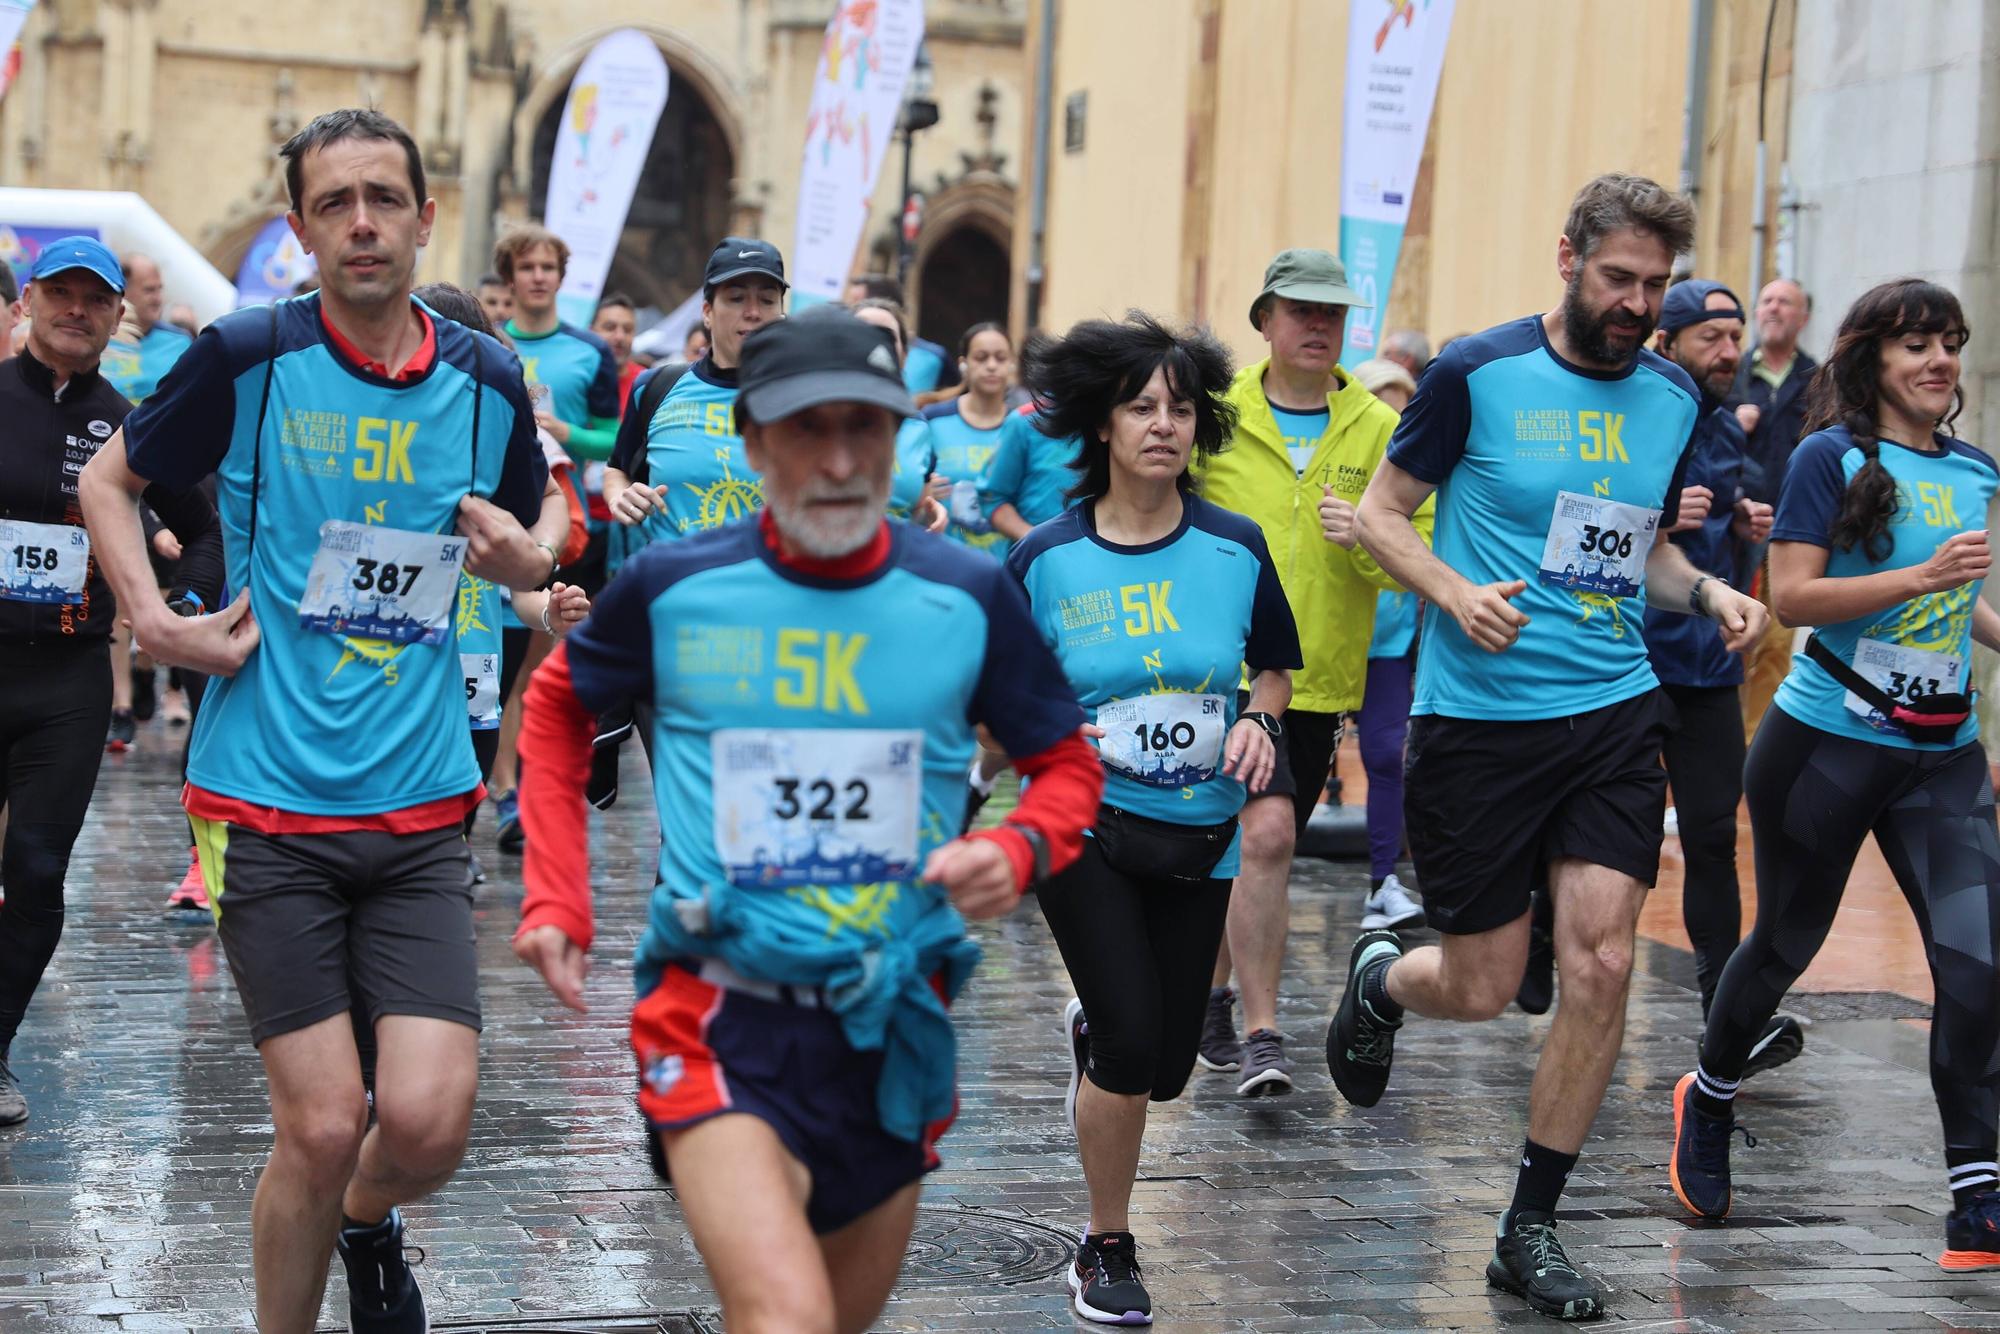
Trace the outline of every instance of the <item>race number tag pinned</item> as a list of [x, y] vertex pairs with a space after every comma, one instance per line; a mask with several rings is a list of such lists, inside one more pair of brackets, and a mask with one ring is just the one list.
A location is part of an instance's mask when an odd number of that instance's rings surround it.
[[395, 643], [441, 644], [449, 625], [467, 546], [464, 538], [330, 520], [320, 525], [320, 544], [312, 563], [300, 609], [301, 624], [310, 631], [386, 640]]
[[1140, 696], [1102, 704], [1097, 708], [1096, 721], [1106, 734], [1097, 742], [1103, 762], [1123, 775], [1155, 787], [1185, 787], [1207, 781], [1215, 776], [1227, 728], [1224, 696], [1175, 692]]
[[470, 727], [474, 730], [490, 730], [498, 728], [500, 721], [499, 665], [497, 653], [460, 653]]
[[919, 730], [857, 729], [721, 729], [711, 735], [715, 844], [731, 883], [749, 886], [843, 885], [911, 879], [916, 873], [922, 794], [923, 733]]
[[969, 480], [952, 483], [949, 501], [949, 511], [952, 522], [968, 532], [982, 534], [993, 531], [990, 524], [980, 505], [978, 483]]
[[[1854, 671], [1898, 703], [1917, 707], [1926, 696], [1957, 693], [1962, 689], [1963, 660], [1947, 653], [1926, 650], [1864, 637], [1857, 644], [1852, 664]], [[1849, 690], [1844, 697], [1847, 710], [1866, 720], [1873, 729], [1889, 735], [1902, 735], [1902, 728]]]
[[1561, 490], [1557, 496], [1538, 575], [1541, 581], [1562, 588], [1623, 598], [1638, 594], [1662, 511]]
[[87, 530], [77, 526], [0, 519], [0, 599], [38, 603], [74, 605], [83, 603], [90, 548]]

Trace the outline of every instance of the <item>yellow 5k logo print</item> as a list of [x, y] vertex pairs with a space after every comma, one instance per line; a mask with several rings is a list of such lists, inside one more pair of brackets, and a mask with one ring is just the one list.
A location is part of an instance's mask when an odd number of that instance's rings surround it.
[[869, 708], [854, 673], [869, 638], [865, 633], [848, 635], [802, 628], [781, 628], [778, 633], [775, 661], [780, 675], [775, 684], [775, 703], [789, 709], [820, 709], [828, 713], [869, 714]]
[[408, 452], [419, 423], [362, 417], [356, 421], [355, 440], [357, 451], [353, 468], [353, 478], [364, 481], [415, 482]]
[[1180, 631], [1179, 626], [1169, 607], [1172, 580], [1122, 585], [1119, 590], [1120, 606], [1127, 616], [1123, 626], [1129, 638]]
[[1589, 410], [1578, 412], [1578, 432], [1580, 437], [1579, 458], [1586, 461], [1630, 462], [1621, 439], [1624, 414]]

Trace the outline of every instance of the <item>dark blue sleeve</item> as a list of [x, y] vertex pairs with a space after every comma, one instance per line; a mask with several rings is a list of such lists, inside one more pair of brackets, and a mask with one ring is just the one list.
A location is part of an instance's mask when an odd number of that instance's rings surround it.
[[620, 417], [619, 373], [615, 359], [607, 346], [600, 339], [593, 344], [599, 355], [598, 368], [587, 392], [586, 407], [593, 417], [606, 420], [616, 420]]
[[995, 567], [984, 601], [988, 620], [985, 659], [970, 711], [970, 721], [986, 724], [1008, 755], [1023, 757], [1041, 753], [1078, 731], [1085, 716], [1063, 671], [1035, 624], [1022, 586]]
[[[490, 502], [512, 514], [525, 527], [532, 527], [540, 518], [548, 471], [519, 362], [513, 355], [493, 356], [482, 345], [475, 354], [488, 357], [488, 367], [499, 366], [492, 383], [511, 412], [511, 425], [498, 482]], [[495, 346], [494, 352], [505, 351]]]
[[1244, 649], [1244, 663], [1252, 671], [1280, 668], [1298, 670], [1303, 668], [1302, 651], [1294, 617], [1274, 567], [1262, 531], [1253, 527], [1247, 539], [1258, 566], [1249, 630]]
[[608, 466], [619, 471], [632, 481], [643, 483], [646, 440], [649, 423], [642, 419], [640, 408], [656, 375], [661, 373], [662, 367], [655, 367], [642, 372], [633, 385], [628, 408], [619, 424]]
[[1469, 389], [1463, 353], [1449, 346], [1423, 372], [1413, 398], [1405, 410], [1387, 448], [1386, 457], [1406, 473], [1434, 486], [1442, 483], [1465, 452], [1470, 425]]
[[[154, 394], [131, 412], [124, 422], [128, 466], [139, 476], [178, 492], [188, 489], [218, 470], [233, 438], [236, 401], [234, 362], [220, 325], [212, 325], [196, 338], [163, 379]], [[267, 329], [269, 316], [259, 314]]]
[[663, 547], [653, 547], [631, 559], [596, 598], [589, 614], [565, 639], [574, 693], [584, 708], [597, 715], [621, 704], [650, 698], [654, 683], [650, 605], [673, 581], [673, 568]]
[[1841, 461], [1851, 443], [1844, 438], [1821, 433], [1810, 436], [1793, 452], [1778, 500], [1771, 540], [1804, 542], [1831, 549], [1831, 531], [1840, 510], [1848, 482]]

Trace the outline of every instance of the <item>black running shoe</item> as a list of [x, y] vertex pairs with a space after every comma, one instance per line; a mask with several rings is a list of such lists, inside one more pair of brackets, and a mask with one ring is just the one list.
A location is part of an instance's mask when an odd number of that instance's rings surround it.
[[133, 693], [132, 714], [137, 721], [150, 721], [157, 713], [158, 699], [156, 673], [152, 668], [141, 668], [135, 665], [131, 669]]
[[136, 734], [136, 726], [132, 710], [113, 710], [107, 736], [106, 745], [107, 750], [113, 753], [123, 753], [132, 747]]
[[344, 1229], [338, 1234], [337, 1247], [346, 1269], [349, 1289], [351, 1327], [353, 1334], [426, 1334], [429, 1327], [424, 1301], [404, 1252], [404, 1225], [399, 1209], [394, 1209], [383, 1223], [364, 1229]]
[[7, 1060], [4, 1056], [0, 1056], [0, 1126], [12, 1126], [25, 1122], [29, 1116], [28, 1104], [17, 1078], [11, 1070]]
[[1523, 1297], [1534, 1310], [1564, 1320], [1592, 1320], [1604, 1315], [1604, 1292], [1597, 1284], [1579, 1272], [1569, 1260], [1557, 1235], [1554, 1219], [1544, 1214], [1524, 1213], [1504, 1222], [1506, 1229], [1496, 1240], [1495, 1252], [1486, 1269], [1488, 1284]]
[[1522, 980], [1516, 995], [1516, 1004], [1524, 1012], [1531, 1015], [1543, 1015], [1550, 1009], [1554, 999], [1554, 947], [1551, 927], [1538, 920], [1531, 923], [1528, 957]]
[[1669, 1164], [1670, 1185], [1684, 1206], [1699, 1217], [1718, 1220], [1726, 1217], [1731, 1207], [1730, 1140], [1741, 1129], [1748, 1147], [1755, 1147], [1756, 1139], [1736, 1124], [1732, 1116], [1719, 1119], [1700, 1110], [1691, 1101], [1697, 1077], [1693, 1071], [1681, 1077], [1674, 1091], [1675, 1140]]
[[1965, 1272], [2000, 1268], [2000, 1193], [1989, 1191], [1976, 1196], [1966, 1206], [1953, 1209], [1947, 1221], [1947, 1247], [1939, 1259], [1940, 1267], [1950, 1272]]
[[1801, 1054], [1804, 1044], [1804, 1028], [1795, 1017], [1780, 1013], [1772, 1018], [1752, 1048], [1742, 1074], [1744, 1079], [1775, 1068], [1789, 1062]]
[[496, 846], [501, 853], [507, 855], [522, 855], [525, 844], [525, 831], [520, 818], [518, 792], [511, 790], [495, 799]]
[[1242, 1043], [1235, 1033], [1232, 1010], [1237, 995], [1231, 987], [1211, 987], [1197, 1050], [1197, 1060], [1206, 1069], [1213, 1071], [1232, 1071], [1239, 1068], [1242, 1058]]
[[1129, 1231], [1088, 1235], [1079, 1244], [1067, 1277], [1076, 1313], [1087, 1320], [1103, 1324], [1143, 1325], [1152, 1323], [1150, 1296], [1142, 1282], [1134, 1240]]
[[1402, 1020], [1385, 1021], [1361, 997], [1364, 975], [1373, 968], [1390, 966], [1403, 953], [1399, 938], [1391, 931], [1364, 932], [1353, 946], [1345, 990], [1326, 1037], [1326, 1057], [1336, 1086], [1350, 1104], [1364, 1108], [1374, 1106], [1385, 1091], [1393, 1058], [1394, 1035]]

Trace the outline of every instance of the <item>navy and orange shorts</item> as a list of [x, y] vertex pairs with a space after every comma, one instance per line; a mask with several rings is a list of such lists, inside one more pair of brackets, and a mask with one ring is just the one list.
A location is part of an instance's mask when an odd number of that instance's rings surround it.
[[[850, 1224], [940, 1164], [933, 1145], [949, 1126], [949, 1117], [929, 1127], [920, 1143], [902, 1139], [883, 1129], [876, 1107], [883, 1052], [854, 1049], [816, 989], [724, 985], [703, 978], [699, 960], [668, 965], [656, 986], [633, 1009], [631, 1037], [638, 1068], [638, 1099], [655, 1171], [669, 1178], [659, 1133], [684, 1130], [723, 1113], [749, 1114], [766, 1123], [810, 1175], [807, 1220], [817, 1235], [830, 1233]], [[705, 970], [714, 977], [723, 971], [711, 964]]]

